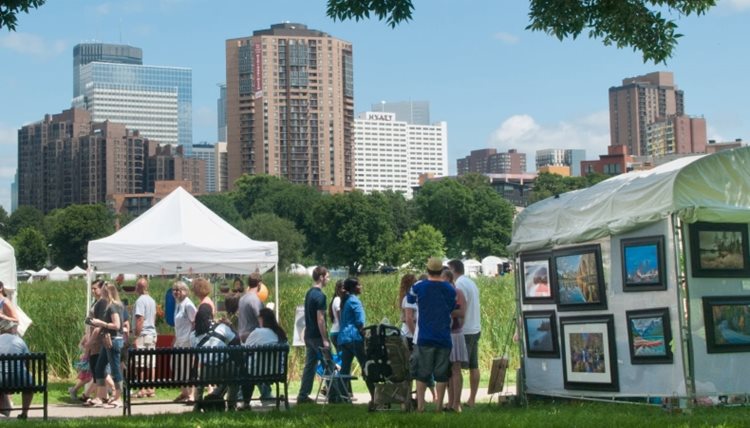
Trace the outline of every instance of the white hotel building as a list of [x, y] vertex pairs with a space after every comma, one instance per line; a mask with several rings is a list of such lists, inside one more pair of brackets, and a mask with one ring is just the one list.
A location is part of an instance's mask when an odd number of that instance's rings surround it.
[[404, 193], [407, 198], [412, 198], [412, 188], [419, 185], [419, 175], [424, 174], [432, 174], [436, 176], [448, 176], [447, 143], [447, 122], [441, 122], [431, 125], [418, 125], [396, 120], [396, 114], [385, 112], [364, 112], [354, 121], [354, 153], [355, 187], [366, 192], [390, 190]]

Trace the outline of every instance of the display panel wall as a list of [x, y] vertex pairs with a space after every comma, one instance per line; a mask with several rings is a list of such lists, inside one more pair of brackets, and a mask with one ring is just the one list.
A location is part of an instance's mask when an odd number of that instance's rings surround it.
[[[674, 239], [671, 219], [667, 218], [631, 232], [598, 240], [520, 254], [519, 260], [533, 260], [532, 266], [538, 266], [538, 254], [550, 254], [549, 282], [556, 301], [543, 303], [523, 297], [531, 293], [521, 288], [526, 282], [533, 281], [533, 276], [525, 276], [522, 269], [518, 280], [521, 312], [533, 315], [533, 322], [522, 322], [524, 349], [533, 348], [531, 353], [524, 352], [524, 368], [526, 391], [531, 394], [581, 396], [660, 396], [687, 395], [685, 386], [683, 356], [680, 339], [677, 280]], [[544, 353], [535, 348], [549, 347], [544, 322], [537, 321], [540, 314], [548, 314], [557, 322], [556, 328], [548, 330], [555, 333], [555, 349], [559, 349], [559, 358], [554, 352]], [[571, 271], [576, 273], [581, 294], [593, 304], [578, 303], [574, 304], [561, 297], [573, 278]], [[614, 323], [612, 331], [602, 326], [602, 320], [611, 315]], [[603, 276], [603, 295], [598, 295], [599, 273]], [[601, 264], [597, 270], [588, 264], [601, 257]], [[613, 344], [614, 354], [602, 348]], [[530, 325], [535, 331], [527, 331]]]
[[[747, 394], [750, 383], [750, 372], [746, 369], [750, 363], [750, 297], [750, 277], [737, 277], [746, 267], [750, 245], [747, 241], [748, 224], [730, 224], [714, 223], [709, 227], [699, 223], [685, 225], [687, 252], [686, 263], [687, 267], [690, 320], [695, 387], [697, 396], [709, 396], [739, 394]], [[699, 235], [695, 232], [705, 232]]]

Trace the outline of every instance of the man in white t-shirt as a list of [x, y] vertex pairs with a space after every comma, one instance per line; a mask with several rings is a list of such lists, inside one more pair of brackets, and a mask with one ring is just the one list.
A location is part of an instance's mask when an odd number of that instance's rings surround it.
[[[135, 303], [134, 310], [135, 328], [134, 332], [135, 338], [134, 347], [140, 349], [154, 349], [156, 346], [156, 336], [157, 336], [155, 324], [156, 312], [156, 302], [148, 293], [149, 286], [148, 281], [145, 277], [140, 277], [136, 283], [136, 294], [139, 296]], [[136, 395], [138, 397], [153, 397], [155, 393], [154, 388], [140, 390]], [[148, 367], [140, 367], [144, 370], [149, 368], [153, 379], [155, 370], [155, 358], [146, 361]]]
[[450, 260], [447, 264], [454, 275], [455, 287], [463, 292], [466, 302], [466, 309], [464, 318], [463, 331], [470, 362], [462, 364], [462, 368], [469, 369], [470, 373], [469, 383], [470, 385], [470, 396], [465, 406], [474, 407], [479, 384], [480, 376], [478, 361], [478, 341], [480, 337], [481, 329], [481, 323], [480, 300], [479, 292], [476, 283], [465, 275], [464, 266], [461, 260]]

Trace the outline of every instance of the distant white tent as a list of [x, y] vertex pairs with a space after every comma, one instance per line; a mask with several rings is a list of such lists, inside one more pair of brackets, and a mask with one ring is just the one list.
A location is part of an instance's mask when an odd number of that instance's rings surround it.
[[482, 264], [478, 261], [474, 259], [468, 259], [463, 261], [465, 274], [470, 277], [476, 277], [480, 273], [482, 268]]
[[1, 238], [0, 239], [0, 281], [2, 281], [6, 289], [11, 291], [12, 296], [11, 299], [15, 304], [16, 301], [16, 293], [15, 293], [17, 281], [16, 262], [14, 249], [11, 245]]
[[47, 279], [50, 281], [64, 282], [69, 280], [69, 274], [58, 266], [53, 269], [53, 270], [48, 273]]
[[78, 266], [75, 266], [75, 267], [71, 269], [67, 272], [70, 277], [73, 278], [79, 277], [83, 277], [85, 276], [87, 272], [83, 269]]
[[509, 259], [495, 256], [488, 256], [483, 258], [481, 262], [483, 275], [493, 277], [499, 274], [499, 269], [498, 265], [504, 263], [509, 262]]
[[307, 269], [304, 265], [293, 263], [295, 264], [291, 264], [287, 270], [288, 273], [295, 275], [299, 275], [303, 276], [307, 274]]
[[50, 272], [47, 268], [43, 268], [35, 273], [31, 276], [36, 280], [42, 280], [47, 279]]

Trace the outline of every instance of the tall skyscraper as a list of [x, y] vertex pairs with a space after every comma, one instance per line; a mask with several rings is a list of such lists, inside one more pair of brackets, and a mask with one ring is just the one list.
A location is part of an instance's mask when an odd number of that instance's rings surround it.
[[464, 158], [457, 160], [457, 174], [462, 175], [470, 173], [491, 174], [521, 174], [526, 172], [526, 153], [520, 153], [515, 149], [511, 149], [506, 152], [497, 153], [496, 149], [492, 148], [471, 151], [470, 155]]
[[353, 154], [354, 93], [353, 88], [353, 53], [351, 44], [301, 24], [284, 23], [272, 25], [270, 29], [255, 31], [252, 36], [226, 40], [227, 144], [230, 188], [242, 173], [265, 174], [284, 177], [294, 183], [308, 184], [330, 192], [338, 192], [354, 188]]
[[622, 86], [609, 88], [610, 123], [611, 145], [627, 145], [629, 155], [639, 156], [647, 154], [647, 125], [656, 121], [660, 118], [684, 114], [684, 93], [674, 83], [673, 72], [655, 72], [640, 76], [623, 79]]
[[73, 98], [77, 97], [81, 95], [82, 89], [80, 86], [80, 67], [91, 62], [101, 62], [125, 64], [142, 65], [142, 61], [143, 57], [141, 48], [125, 45], [101, 43], [82, 43], [75, 46], [73, 52]]
[[219, 97], [217, 101], [217, 128], [218, 132], [217, 137], [219, 142], [225, 142], [227, 135], [226, 105], [226, 84], [219, 84]]
[[538, 170], [545, 166], [565, 166], [569, 167], [571, 176], [581, 176], [580, 162], [586, 159], [585, 150], [579, 149], [543, 149], [536, 151], [535, 157], [536, 169]]
[[430, 109], [428, 101], [411, 101], [389, 102], [383, 101], [379, 103], [372, 104], [371, 109], [374, 112], [386, 112], [395, 113], [395, 120], [417, 125], [430, 125]]
[[447, 154], [447, 122], [442, 122], [432, 125], [413, 125], [406, 122], [397, 120], [395, 113], [381, 112], [364, 112], [355, 121], [355, 157], [355, 187], [366, 192], [390, 190], [404, 193], [407, 198], [412, 197], [412, 188], [419, 185], [419, 174], [431, 174], [435, 176], [444, 176], [448, 174]]
[[210, 193], [218, 191], [218, 187], [216, 173], [216, 149], [214, 144], [204, 143], [194, 144], [192, 148], [192, 157], [199, 159], [203, 159], [205, 162], [205, 187], [205, 191]]
[[[138, 130], [141, 135], [161, 144], [181, 144], [188, 155], [192, 145], [192, 70], [188, 68], [174, 67], [148, 66], [124, 62], [104, 62], [113, 58], [109, 56], [80, 65], [74, 65], [74, 73], [78, 74], [77, 84], [78, 94], [72, 101], [73, 108], [81, 108], [90, 112], [92, 121], [99, 122], [107, 120], [125, 125], [132, 130]], [[74, 64], [76, 51], [79, 55], [79, 61], [83, 61], [80, 53], [85, 50], [79, 44], [74, 50]], [[140, 49], [125, 46], [131, 50], [140, 53]], [[106, 45], [113, 49], [118, 45]], [[74, 94], [76, 90], [74, 82]]]

